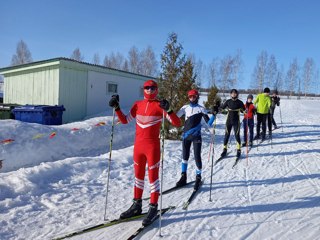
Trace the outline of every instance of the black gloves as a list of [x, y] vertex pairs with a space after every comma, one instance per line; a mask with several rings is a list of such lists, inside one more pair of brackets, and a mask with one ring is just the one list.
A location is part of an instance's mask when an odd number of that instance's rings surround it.
[[220, 106], [217, 105], [213, 106], [213, 107], [211, 111], [212, 114], [215, 115], [219, 112], [219, 107]]
[[170, 108], [170, 103], [165, 99], [164, 99], [160, 101], [160, 107], [166, 111], [168, 112], [166, 113], [171, 113], [172, 111]]
[[254, 116], [257, 112], [257, 109], [253, 109], [252, 111]]
[[119, 102], [119, 95], [115, 94], [117, 95], [112, 95], [112, 96], [109, 102], [109, 106], [115, 108], [115, 110], [119, 110], [120, 109]]

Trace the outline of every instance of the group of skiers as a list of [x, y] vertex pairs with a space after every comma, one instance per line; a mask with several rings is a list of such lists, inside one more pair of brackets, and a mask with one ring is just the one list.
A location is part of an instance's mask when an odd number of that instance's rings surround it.
[[[240, 100], [238, 98], [238, 92], [235, 88], [230, 91], [231, 98], [221, 105], [221, 109], [227, 108], [228, 115], [226, 122], [226, 127], [223, 152], [222, 151], [221, 157], [225, 157], [227, 153], [228, 142], [230, 135], [232, 127], [233, 127], [236, 143], [237, 153], [237, 157], [240, 157], [241, 153], [241, 147], [248, 146], [253, 147], [253, 140], [260, 139], [263, 141], [266, 139], [267, 121], [268, 123], [268, 137], [272, 138], [272, 124], [274, 127], [274, 129], [278, 128], [276, 123], [274, 119], [274, 111], [276, 106], [280, 106], [280, 98], [278, 94], [277, 90], [274, 91], [272, 97], [270, 97], [270, 90], [267, 86], [262, 93], [258, 94], [255, 100], [253, 102], [253, 95], [249, 93], [245, 104]], [[244, 113], [243, 124], [243, 139], [244, 141], [242, 145], [240, 139], [240, 112]], [[254, 138], [254, 115], [257, 114], [256, 135]], [[260, 131], [262, 125], [262, 131]]]
[[[119, 120], [122, 124], [126, 124], [136, 118], [136, 129], [133, 158], [135, 179], [133, 203], [130, 208], [120, 215], [121, 219], [129, 218], [141, 214], [142, 210], [142, 198], [144, 187], [144, 182], [146, 163], [148, 166], [148, 174], [151, 193], [148, 213], [141, 223], [145, 226], [149, 225], [157, 215], [158, 209], [158, 202], [160, 187], [159, 177], [160, 157], [161, 153], [159, 136], [162, 121], [164, 116], [173, 126], [180, 127], [181, 123], [180, 118], [184, 116], [185, 123], [183, 127], [182, 144], [183, 154], [181, 164], [181, 177], [175, 186], [180, 187], [187, 184], [187, 171], [191, 145], [192, 143], [196, 168], [196, 178], [194, 189], [197, 190], [201, 183], [202, 164], [201, 155], [202, 138], [201, 135], [201, 123], [202, 119], [210, 126], [214, 124], [216, 114], [224, 109], [228, 112], [222, 157], [227, 154], [227, 146], [231, 131], [233, 128], [237, 144], [237, 156], [240, 156], [241, 152], [240, 127], [240, 111], [245, 113], [243, 122], [244, 130], [244, 147], [247, 143], [252, 146], [253, 139], [254, 115], [257, 111], [257, 134], [255, 138], [260, 138], [260, 126], [262, 123], [262, 140], [266, 135], [266, 121], [268, 118], [269, 134], [272, 133], [271, 124], [276, 126], [273, 116], [275, 105], [279, 106], [280, 100], [275, 91], [273, 98], [269, 98], [270, 88], [265, 88], [263, 93], [258, 95], [253, 103], [253, 97], [250, 93], [245, 104], [238, 98], [238, 92], [235, 88], [231, 90], [231, 98], [222, 104], [216, 103], [212, 111], [212, 115], [210, 118], [206, 109], [198, 103], [199, 97], [199, 92], [192, 88], [188, 93], [189, 104], [184, 105], [176, 114], [171, 110], [170, 104], [166, 99], [160, 100], [157, 99], [158, 91], [158, 85], [154, 80], [149, 80], [144, 83], [143, 87], [144, 99], [135, 102], [127, 115], [121, 111], [120, 106], [119, 95], [113, 95], [109, 102], [109, 106], [114, 108]], [[248, 128], [250, 133], [249, 142], [247, 132]]]

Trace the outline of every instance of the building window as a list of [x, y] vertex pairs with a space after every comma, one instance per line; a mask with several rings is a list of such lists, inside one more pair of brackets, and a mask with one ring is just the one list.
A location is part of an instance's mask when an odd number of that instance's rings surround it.
[[107, 83], [107, 94], [113, 94], [118, 93], [118, 85], [114, 83]]

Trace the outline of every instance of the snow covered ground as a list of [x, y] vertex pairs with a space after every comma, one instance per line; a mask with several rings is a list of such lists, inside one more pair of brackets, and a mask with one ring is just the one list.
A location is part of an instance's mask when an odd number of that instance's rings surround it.
[[[200, 192], [186, 211], [180, 208], [192, 190], [191, 186], [163, 196], [163, 208], [172, 205], [178, 207], [162, 216], [162, 234], [166, 239], [320, 239], [320, 145], [319, 100], [291, 100], [281, 99], [283, 128], [274, 131], [272, 144], [268, 141], [251, 149], [247, 160], [244, 148], [242, 161], [233, 169], [231, 168], [235, 153], [235, 141], [232, 137], [229, 157], [214, 167], [213, 176], [212, 202], [209, 201], [210, 175], [210, 162], [208, 158], [210, 147], [210, 135], [203, 130], [203, 146], [204, 184]], [[0, 174], [0, 239], [50, 239], [81, 228], [103, 222], [107, 175], [107, 165], [110, 129], [112, 116], [91, 118], [85, 121], [59, 126], [45, 126], [9, 120], [0, 121], [0, 139], [15, 139], [12, 143], [0, 146], [0, 159], [5, 159]], [[117, 124], [115, 131], [112, 158], [108, 213], [110, 219], [116, 218], [131, 204], [133, 179], [132, 160], [134, 129], [134, 122], [126, 126]], [[180, 175], [181, 141], [165, 141], [164, 190], [174, 185]], [[71, 239], [126, 239], [141, 225], [141, 221], [120, 224], [76, 237]], [[218, 115], [215, 142], [215, 160], [222, 151], [225, 115]], [[145, 230], [138, 239], [159, 239], [158, 221]], [[195, 176], [195, 163], [191, 157], [188, 172], [188, 179], [193, 180]], [[280, 126], [280, 110], [276, 108], [275, 118]], [[48, 136], [53, 132], [57, 133], [52, 139]], [[95, 126], [102, 121], [107, 125]], [[148, 209], [146, 200], [143, 208]], [[144, 194], [148, 196], [148, 186]]]

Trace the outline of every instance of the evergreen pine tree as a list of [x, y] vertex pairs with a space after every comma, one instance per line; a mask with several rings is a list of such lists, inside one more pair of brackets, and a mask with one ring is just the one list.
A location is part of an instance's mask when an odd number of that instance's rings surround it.
[[[170, 103], [172, 110], [176, 112], [188, 101], [187, 91], [195, 87], [195, 82], [194, 65], [192, 62], [191, 58], [186, 59], [186, 56], [182, 52], [183, 48], [181, 44], [177, 40], [178, 37], [176, 33], [171, 33], [168, 39], [164, 50], [161, 56], [161, 70], [159, 82], [159, 97], [167, 99]], [[169, 132], [169, 124], [166, 124], [165, 127], [166, 136], [169, 138], [173, 138], [175, 139], [179, 138], [179, 134]]]
[[211, 111], [215, 105], [220, 106], [221, 100], [221, 99], [218, 95], [219, 90], [216, 86], [212, 86], [209, 90], [208, 95], [208, 101], [206, 101], [204, 105], [206, 109], [209, 109]]

